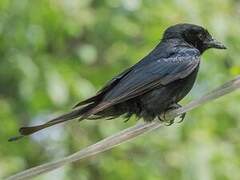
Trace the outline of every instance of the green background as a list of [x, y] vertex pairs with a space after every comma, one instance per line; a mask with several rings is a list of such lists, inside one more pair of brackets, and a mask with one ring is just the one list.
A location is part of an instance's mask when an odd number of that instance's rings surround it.
[[[199, 1], [183, 0], [41, 0], [0, 0], [0, 7], [0, 177], [5, 177], [34, 166], [66, 156], [136, 123], [134, 117], [126, 124], [121, 118], [110, 121], [84, 121], [80, 123], [75, 121], [53, 127], [16, 142], [8, 143], [7, 139], [16, 134], [19, 127], [23, 125], [39, 124], [63, 112], [67, 112], [77, 102], [93, 95], [107, 80], [138, 61], [152, 49], [160, 40], [164, 29], [173, 24], [184, 22], [198, 24], [206, 27], [213, 36], [228, 47], [228, 51], [210, 50], [203, 55], [200, 71], [194, 88], [188, 96], [182, 101], [183, 105], [207, 92], [240, 73], [240, 1], [234, 0], [203, 0]], [[136, 180], [176, 180], [180, 179], [187, 180], [240, 180], [240, 112], [239, 108], [240, 92], [235, 92], [216, 101], [211, 102], [188, 113], [184, 122], [160, 129], [145, 135], [111, 150], [83, 161], [76, 162], [34, 179], [93, 180], [120, 180], [125, 179]]]

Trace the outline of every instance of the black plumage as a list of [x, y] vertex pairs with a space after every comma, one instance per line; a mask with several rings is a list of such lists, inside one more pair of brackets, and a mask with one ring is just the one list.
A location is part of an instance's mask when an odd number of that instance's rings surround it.
[[161, 41], [149, 54], [136, 64], [121, 73], [110, 81], [94, 96], [77, 104], [71, 112], [56, 118], [42, 125], [30, 127], [23, 127], [19, 130], [21, 135], [28, 135], [47, 127], [69, 120], [76, 118], [85, 119], [114, 118], [121, 116], [128, 118], [134, 115], [147, 121], [151, 121], [169, 109], [179, 107], [178, 103], [191, 89], [195, 81], [199, 67], [200, 61], [200, 55], [207, 49], [212, 48], [225, 49], [225, 47], [220, 43], [214, 40], [207, 30], [199, 26], [191, 24], [178, 24], [168, 28], [165, 32]]

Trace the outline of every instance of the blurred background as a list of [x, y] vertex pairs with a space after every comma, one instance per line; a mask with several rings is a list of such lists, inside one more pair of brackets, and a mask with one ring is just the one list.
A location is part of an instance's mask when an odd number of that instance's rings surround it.
[[[136, 123], [134, 117], [126, 124], [121, 118], [110, 121], [73, 121], [47, 129], [34, 135], [12, 143], [6, 142], [9, 137], [16, 135], [19, 127], [25, 125], [35, 125], [46, 121], [50, 118], [67, 111], [79, 101], [92, 95], [107, 81], [127, 67], [137, 62], [145, 55], [159, 42], [164, 30], [171, 25], [183, 22], [198, 24], [206, 27], [215, 38], [222, 42], [228, 47], [228, 51], [210, 50], [203, 55], [199, 75], [194, 88], [188, 96], [182, 101], [183, 105], [238, 75], [240, 70], [240, 0], [203, 0], [199, 1], [183, 0], [45, 0], [38, 1], [23, 0], [0, 0], [0, 138], [0, 179], [28, 168], [66, 156]], [[61, 180], [120, 180], [124, 179], [139, 180], [193, 180], [210, 180], [214, 179], [223, 180], [240, 180], [240, 113], [239, 108], [240, 92], [235, 92], [218, 100], [207, 104], [188, 113], [184, 122], [160, 129], [145, 135], [111, 150], [86, 160], [68, 165], [34, 179], [41, 180], [56, 179]]]

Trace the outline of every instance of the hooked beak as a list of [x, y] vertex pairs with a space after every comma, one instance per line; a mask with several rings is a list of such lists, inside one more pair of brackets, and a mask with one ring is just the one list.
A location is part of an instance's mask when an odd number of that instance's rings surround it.
[[207, 47], [210, 48], [223, 49], [227, 49], [222, 43], [212, 38], [211, 39], [211, 40], [207, 42], [206, 43]]

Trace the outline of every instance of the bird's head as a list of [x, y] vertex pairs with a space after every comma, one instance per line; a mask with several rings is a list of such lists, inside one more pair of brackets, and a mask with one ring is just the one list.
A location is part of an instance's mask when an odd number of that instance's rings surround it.
[[206, 50], [210, 48], [222, 49], [226, 49], [226, 47], [221, 43], [215, 40], [210, 34], [207, 30], [200, 26], [191, 24], [178, 24], [168, 28], [164, 33], [163, 39], [174, 39], [174, 38], [183, 40], [189, 44], [196, 48], [202, 53]]

